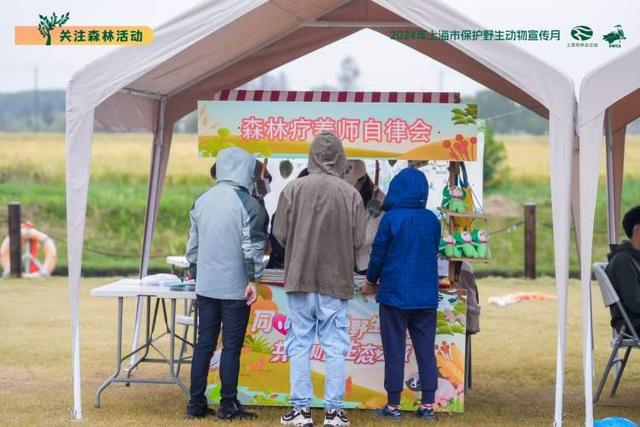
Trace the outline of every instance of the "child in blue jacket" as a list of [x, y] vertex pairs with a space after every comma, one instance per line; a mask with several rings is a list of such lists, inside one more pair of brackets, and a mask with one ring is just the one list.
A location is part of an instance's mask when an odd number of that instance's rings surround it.
[[400, 396], [403, 389], [406, 332], [408, 328], [417, 362], [422, 393], [421, 405], [417, 411], [418, 418], [435, 420], [433, 403], [437, 386], [437, 370], [434, 349], [438, 300], [438, 282], [437, 257], [441, 231], [440, 223], [434, 213], [426, 209], [428, 185], [425, 175], [420, 170], [407, 168], [392, 179], [383, 207], [386, 212], [381, 221], [374, 241], [367, 272], [367, 282], [360, 291], [365, 295], [375, 293], [378, 282], [377, 293], [381, 336], [385, 361], [385, 378], [384, 383], [389, 403], [377, 414], [392, 418], [400, 418]]

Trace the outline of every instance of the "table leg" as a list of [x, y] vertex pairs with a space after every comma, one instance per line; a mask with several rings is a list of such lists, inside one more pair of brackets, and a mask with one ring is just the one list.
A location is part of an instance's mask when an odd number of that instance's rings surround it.
[[176, 375], [175, 368], [175, 343], [176, 335], [175, 331], [176, 321], [176, 299], [172, 297], [170, 305], [170, 330], [169, 353], [169, 368], [170, 374], [172, 378], [175, 382], [185, 393], [189, 393], [188, 389]]
[[116, 356], [116, 369], [114, 373], [100, 386], [96, 394], [96, 407], [100, 407], [101, 394], [113, 381], [119, 374], [121, 369], [122, 361], [121, 357], [122, 355], [122, 333], [123, 311], [123, 305], [124, 297], [118, 297], [117, 308], [117, 312], [116, 331], [117, 335]]
[[[151, 310], [151, 297], [147, 295], [146, 300], [146, 309], [145, 346], [145, 351], [143, 355], [131, 365], [127, 371], [127, 378], [130, 378], [133, 371], [147, 358], [152, 337], [153, 329], [150, 328]], [[130, 386], [130, 383], [126, 383], [125, 386]]]

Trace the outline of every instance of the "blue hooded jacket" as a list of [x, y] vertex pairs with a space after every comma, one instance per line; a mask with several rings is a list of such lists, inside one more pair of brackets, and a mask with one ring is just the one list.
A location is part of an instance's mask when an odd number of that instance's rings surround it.
[[436, 309], [438, 304], [438, 278], [437, 259], [441, 230], [440, 224], [435, 214], [426, 208], [428, 193], [428, 183], [423, 173], [416, 169], [406, 168], [392, 179], [383, 207], [386, 212], [381, 221], [374, 241], [367, 273], [367, 280], [372, 283], [381, 282], [376, 299], [379, 303], [402, 309]]

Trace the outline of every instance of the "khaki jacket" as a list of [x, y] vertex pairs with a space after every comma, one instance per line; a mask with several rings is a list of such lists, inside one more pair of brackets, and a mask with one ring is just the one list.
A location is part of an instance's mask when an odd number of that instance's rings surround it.
[[274, 236], [286, 250], [285, 257], [285, 292], [313, 292], [342, 299], [353, 298], [354, 288], [353, 278], [355, 255], [365, 242], [366, 232], [365, 214], [362, 199], [358, 191], [342, 179], [346, 160], [341, 141], [333, 134], [322, 132], [314, 141], [311, 146], [308, 165], [309, 175], [290, 182], [281, 193], [278, 204], [273, 227]]

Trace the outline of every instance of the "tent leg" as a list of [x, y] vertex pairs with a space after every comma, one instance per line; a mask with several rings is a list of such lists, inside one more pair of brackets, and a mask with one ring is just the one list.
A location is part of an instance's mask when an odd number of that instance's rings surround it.
[[552, 200], [552, 210], [554, 241], [554, 259], [556, 276], [555, 280], [558, 300], [557, 351], [556, 374], [554, 425], [560, 427], [563, 422], [563, 409], [567, 324], [569, 263], [570, 247], [571, 203], [570, 197], [571, 191], [571, 177], [573, 154], [573, 145], [566, 142], [572, 139], [574, 134], [572, 125], [564, 123], [551, 115], [550, 120], [549, 134], [550, 148], [550, 167], [551, 173], [550, 180]]
[[606, 114], [605, 129], [606, 149], [606, 153], [607, 199], [607, 210], [608, 234], [609, 244], [617, 243], [618, 239], [614, 196], [615, 192], [614, 187], [613, 146], [612, 119], [612, 113], [608, 110]]
[[626, 128], [624, 127], [613, 133], [611, 121], [612, 121], [612, 115], [607, 113], [606, 133], [607, 189], [607, 211], [609, 244], [616, 244], [620, 241], [619, 226], [621, 219], [621, 194], [623, 182], [624, 155]]
[[[154, 136], [152, 149], [149, 182], [145, 215], [140, 271], [140, 278], [147, 277], [151, 243], [153, 236], [155, 221], [157, 214], [157, 208], [159, 200], [160, 174], [165, 134], [166, 98], [163, 97], [160, 101], [160, 106], [158, 112], [158, 126]], [[132, 346], [132, 351], [138, 348], [142, 317], [144, 308], [144, 298], [140, 297], [137, 300], [135, 319], [135, 323]], [[133, 368], [136, 364], [136, 353], [131, 358], [129, 369]]]
[[94, 109], [71, 120], [69, 101], [71, 97], [71, 85], [67, 90], [67, 116], [65, 142], [66, 164], [65, 168], [66, 188], [67, 246], [69, 291], [71, 311], [71, 328], [73, 391], [73, 409], [71, 414], [74, 420], [82, 420], [81, 376], [80, 361], [79, 305], [82, 258], [88, 190], [90, 174], [91, 150], [94, 121]]
[[[603, 130], [603, 125], [606, 121], [603, 114], [580, 126], [580, 202], [581, 206], [580, 227], [580, 258], [583, 325], [582, 331], [583, 339], [583, 374], [584, 384], [585, 426], [593, 426], [593, 361], [592, 312], [591, 282], [592, 274], [591, 266], [594, 224], [599, 175], [593, 172], [599, 170], [600, 156], [600, 136]], [[591, 141], [590, 135], [597, 135], [597, 140]]]
[[[626, 130], [625, 126], [613, 134], [612, 123], [612, 112], [608, 110], [606, 114], [605, 129], [606, 151], [606, 175], [607, 197], [607, 219], [608, 241], [610, 245], [617, 244], [620, 240], [618, 224], [620, 223], [621, 215], [621, 199], [622, 183], [624, 160], [625, 136]], [[616, 374], [620, 374], [621, 364], [615, 364]], [[618, 352], [615, 353], [616, 359], [618, 358]]]

